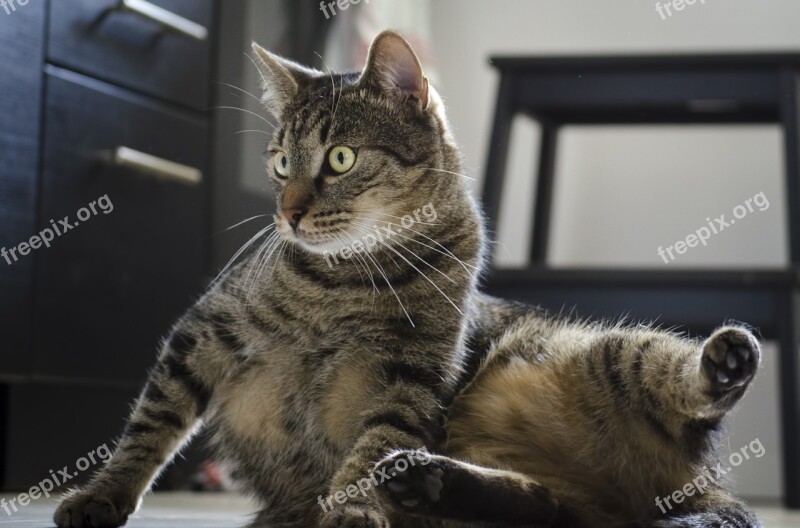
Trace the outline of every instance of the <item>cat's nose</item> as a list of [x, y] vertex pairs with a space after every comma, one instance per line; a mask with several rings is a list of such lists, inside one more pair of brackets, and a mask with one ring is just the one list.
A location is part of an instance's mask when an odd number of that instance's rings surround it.
[[306, 207], [290, 207], [284, 208], [281, 211], [282, 216], [287, 220], [292, 229], [296, 230], [301, 220], [308, 210]]

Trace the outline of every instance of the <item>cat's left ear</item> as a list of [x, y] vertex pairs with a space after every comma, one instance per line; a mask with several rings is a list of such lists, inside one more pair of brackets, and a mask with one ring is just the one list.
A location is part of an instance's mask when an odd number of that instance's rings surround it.
[[255, 62], [261, 76], [263, 93], [262, 101], [270, 112], [277, 118], [281, 117], [285, 108], [296, 96], [300, 88], [316, 76], [321, 75], [318, 71], [304, 67], [294, 62], [279, 56], [268, 51], [253, 41], [252, 47], [255, 57]]
[[414, 101], [423, 110], [428, 108], [429, 102], [428, 81], [424, 74], [420, 61], [408, 42], [396, 32], [390, 31], [384, 31], [375, 38], [370, 48], [366, 67], [359, 81], [364, 84], [371, 84], [395, 96]]

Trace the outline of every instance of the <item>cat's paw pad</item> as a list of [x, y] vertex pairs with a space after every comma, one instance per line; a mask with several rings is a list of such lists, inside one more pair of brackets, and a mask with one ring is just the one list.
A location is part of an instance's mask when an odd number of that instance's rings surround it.
[[714, 333], [704, 344], [702, 360], [702, 367], [710, 386], [711, 393], [717, 395], [723, 395], [735, 389], [746, 386], [754, 376], [760, 360], [761, 352], [757, 339], [747, 330], [736, 327], [725, 327]]
[[[445, 485], [444, 479], [446, 472], [446, 458], [427, 454], [420, 458], [418, 453], [411, 451], [401, 451], [383, 459], [377, 466], [377, 472], [389, 475], [391, 478], [380, 484], [378, 488], [379, 493], [398, 510], [409, 512], [418, 512], [426, 510], [441, 500]], [[410, 460], [416, 462], [411, 465]]]
[[135, 508], [133, 503], [126, 504], [128, 501], [113, 498], [112, 496], [80, 490], [66, 496], [58, 506], [54, 515], [54, 523], [60, 528], [116, 528], [124, 525], [127, 521], [129, 515]]
[[386, 516], [379, 511], [364, 507], [346, 505], [331, 511], [324, 515], [320, 523], [320, 528], [390, 528], [390, 524]]

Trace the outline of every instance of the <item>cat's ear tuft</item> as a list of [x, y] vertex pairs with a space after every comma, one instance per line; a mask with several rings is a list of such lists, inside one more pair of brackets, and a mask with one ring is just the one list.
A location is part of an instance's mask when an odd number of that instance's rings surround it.
[[287, 104], [295, 98], [300, 88], [310, 80], [321, 73], [305, 67], [268, 51], [253, 41], [252, 46], [255, 57], [254, 61], [261, 76], [261, 86], [264, 91], [262, 101], [266, 107], [276, 118], [280, 118]]
[[428, 81], [424, 74], [420, 61], [408, 42], [396, 32], [390, 31], [384, 31], [375, 38], [370, 48], [366, 66], [359, 82], [372, 84], [389, 93], [403, 98], [413, 100], [423, 109], [428, 108]]

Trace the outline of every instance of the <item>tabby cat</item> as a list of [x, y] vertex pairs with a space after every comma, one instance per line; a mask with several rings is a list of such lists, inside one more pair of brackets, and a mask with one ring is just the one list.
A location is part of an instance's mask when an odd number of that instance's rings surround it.
[[[761, 353], [757, 339], [742, 326], [723, 326], [703, 343], [644, 326], [603, 325], [555, 318], [529, 307], [484, 297], [476, 299], [478, 308], [470, 344], [484, 358], [471, 382], [452, 405], [447, 426], [448, 438], [442, 448], [449, 457], [433, 456], [429, 464], [417, 464], [381, 486], [381, 493], [397, 512], [418, 516], [420, 526], [549, 526], [563, 528], [651, 527], [656, 528], [753, 528], [761, 526], [756, 517], [726, 491], [721, 474], [731, 468], [728, 459], [718, 460], [715, 453], [726, 415], [744, 394], [756, 372]], [[739, 454], [739, 460], [764, 455], [751, 441]], [[390, 457], [381, 466], [391, 467], [395, 461]]]
[[[277, 121], [267, 169], [277, 198], [276, 233], [238, 265], [232, 266], [176, 325], [166, 341], [111, 460], [85, 487], [66, 497], [54, 515], [58, 527], [114, 527], [124, 525], [159, 471], [202, 424], [233, 477], [262, 504], [252, 527], [389, 527], [376, 493], [362, 494], [323, 510], [317, 499], [347, 489], [372, 471], [375, 463], [393, 449], [433, 447], [442, 429], [444, 408], [451, 398], [464, 361], [466, 321], [463, 314], [470, 312], [483, 253], [482, 225], [461, 173], [460, 156], [449, 132], [441, 100], [428, 82], [412, 49], [399, 35], [386, 31], [374, 39], [364, 72], [336, 75], [307, 69], [253, 45], [265, 92], [263, 101]], [[418, 214], [426, 208], [435, 210], [438, 223]], [[332, 252], [342, 258], [326, 259]]]

